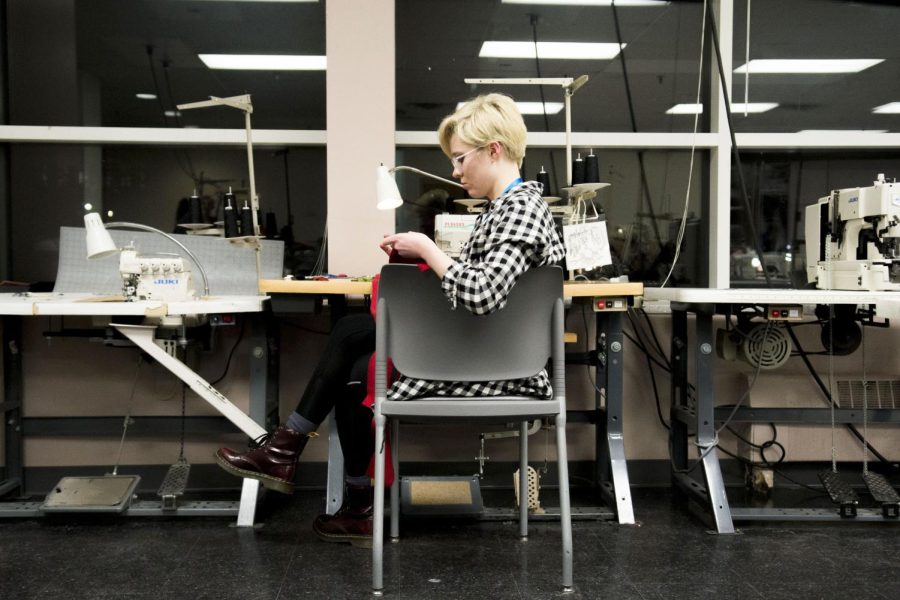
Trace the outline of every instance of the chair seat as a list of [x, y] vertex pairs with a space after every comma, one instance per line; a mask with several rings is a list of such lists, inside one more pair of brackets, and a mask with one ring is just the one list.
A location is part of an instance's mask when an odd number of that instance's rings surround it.
[[552, 399], [548, 400], [530, 397], [512, 396], [490, 396], [486, 397], [468, 397], [464, 398], [428, 397], [419, 399], [398, 401], [381, 401], [381, 414], [390, 417], [416, 417], [417, 420], [431, 418], [458, 418], [463, 419], [469, 417], [480, 420], [495, 418], [502, 421], [511, 421], [518, 417], [522, 418], [555, 415], [561, 411], [561, 404], [559, 400]]

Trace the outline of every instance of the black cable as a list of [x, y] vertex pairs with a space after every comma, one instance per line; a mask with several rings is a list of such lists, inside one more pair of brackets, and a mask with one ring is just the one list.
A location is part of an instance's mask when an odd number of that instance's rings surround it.
[[767, 287], [771, 287], [772, 283], [762, 250], [761, 244], [753, 217], [742, 166], [739, 148], [736, 142], [736, 137], [731, 115], [731, 102], [725, 82], [727, 80], [722, 61], [717, 28], [711, 2], [706, 2], [708, 22], [710, 27], [720, 80], [720, 86], [724, 101], [724, 109], [726, 117], [734, 156], [748, 223], [755, 248], [762, 267]]
[[[741, 441], [758, 450], [762, 462], [776, 474], [798, 486], [815, 492], [820, 495], [824, 495], [820, 489], [801, 482], [789, 476], [784, 472], [775, 467], [784, 462], [786, 455], [786, 451], [783, 445], [777, 442], [777, 430], [774, 423], [768, 423], [773, 430], [773, 435], [772, 439], [758, 445], [749, 441], [729, 427], [729, 431]], [[781, 455], [775, 463], [770, 462], [765, 455], [765, 450], [773, 446], [778, 447], [781, 451]], [[755, 465], [750, 461], [747, 462], [752, 466]]]
[[[587, 333], [588, 329], [586, 315], [586, 304], [582, 304], [581, 314], [585, 332], [585, 344], [586, 352], [588, 349], [588, 338]], [[597, 393], [602, 393], [602, 390], [598, 386], [596, 382], [592, 376], [591, 371], [592, 365], [588, 364], [587, 367], [587, 375], [590, 382], [592, 386]]]
[[[532, 27], [535, 52], [536, 78], [542, 78], [539, 54], [538, 53], [538, 41], [537, 26], [538, 16], [535, 14], [530, 14], [530, 22]], [[542, 106], [542, 112], [546, 132], [550, 132], [549, 118], [546, 111], [546, 106], [543, 86], [539, 85], [538, 88], [540, 95]], [[560, 189], [554, 155], [551, 149], [549, 155], [554, 188], [558, 194]], [[566, 185], [570, 185], [567, 180]], [[548, 196], [550, 191], [547, 191]]]
[[[180, 128], [184, 127], [181, 120], [179, 111], [172, 91], [171, 80], [169, 74], [169, 69], [171, 62], [167, 60], [162, 61], [163, 73], [169, 100], [176, 124]], [[188, 150], [180, 149], [187, 163], [188, 170], [193, 181], [196, 183], [197, 179], [191, 157]]]
[[655, 401], [657, 415], [661, 424], [666, 430], [670, 430], [671, 426], [665, 421], [662, 411], [661, 402], [657, 387], [655, 375], [652, 362], [649, 353], [645, 352], [648, 368], [650, 375]]
[[311, 328], [286, 320], [282, 318], [283, 319], [279, 319], [280, 323], [297, 329], [303, 331], [319, 335], [329, 335], [331, 331], [326, 331], [318, 330]]
[[[166, 116], [166, 110], [162, 95], [162, 92], [156, 74], [155, 66], [153, 60], [154, 47], [151, 45], [147, 45], [146, 50], [156, 98], [159, 105], [164, 127], [171, 127]], [[179, 167], [192, 181], [196, 185], [197, 179], [190, 164], [187, 166], [183, 165], [177, 150], [174, 153], [175, 160]]]
[[[630, 311], [642, 315], [650, 333], [650, 336], [654, 343], [655, 348], [662, 360], [671, 368], [671, 364], [667, 355], [659, 340], [658, 336], [656, 335], [655, 328], [649, 318], [649, 315], [642, 309], [630, 309]], [[633, 326], [638, 327], [633, 321]]]
[[225, 377], [228, 372], [232, 358], [244, 335], [246, 323], [246, 320], [242, 319], [240, 332], [238, 337], [229, 353], [223, 372], [219, 377], [209, 384], [214, 387], [218, 383]]
[[667, 372], [670, 372], [670, 368], [664, 364], [655, 357], [653, 357], [641, 343], [640, 341], [636, 339], [626, 332], [623, 332], [624, 337], [633, 343], [652, 360], [655, 365], [663, 369]]
[[[831, 406], [837, 406], [829, 390], [822, 380], [809, 360], [807, 354], [802, 347], [790, 324], [787, 324], [786, 328], [806, 367]], [[852, 423], [846, 423], [845, 426], [862, 444], [867, 445], [872, 454], [881, 462], [888, 465], [893, 469], [898, 468], [876, 449], [865, 438]]]
[[168, 121], [166, 115], [166, 109], [162, 97], [161, 91], [156, 74], [155, 67], [153, 60], [153, 53], [154, 49], [152, 45], [146, 45], [146, 51], [147, 55], [154, 88], [155, 95], [160, 108], [160, 114], [162, 118], [164, 127], [168, 127]]
[[[622, 45], [622, 38], [615, 1], [611, 5], [612, 9], [617, 40], [619, 47], [619, 59], [623, 73], [623, 77], [632, 130], [634, 133], [638, 132], [634, 107], [626, 64], [625, 57], [625, 50]], [[663, 246], [647, 179], [645, 166], [643, 156], [643, 151], [638, 151], [639, 170], [641, 178], [642, 194], [642, 200], [646, 199], [650, 216], [651, 222], [657, 243], [661, 252]]]

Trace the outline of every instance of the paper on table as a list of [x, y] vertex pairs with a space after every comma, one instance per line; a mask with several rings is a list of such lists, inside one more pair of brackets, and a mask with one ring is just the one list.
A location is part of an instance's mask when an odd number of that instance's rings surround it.
[[567, 249], [566, 265], [569, 270], [584, 269], [591, 269], [612, 263], [606, 226], [606, 221], [595, 221], [583, 223], [573, 224], [563, 226], [564, 241]]

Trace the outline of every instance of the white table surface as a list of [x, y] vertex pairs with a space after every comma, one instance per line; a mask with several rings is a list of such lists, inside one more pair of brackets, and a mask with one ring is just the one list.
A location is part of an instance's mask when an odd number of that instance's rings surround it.
[[261, 311], [267, 296], [213, 296], [196, 300], [172, 302], [156, 301], [104, 301], [99, 297], [90, 294], [67, 293], [63, 294], [51, 293], [26, 293], [22, 294], [0, 294], [0, 314], [5, 315], [37, 316], [42, 315], [143, 315], [152, 316], [227, 313], [257, 312]]
[[746, 288], [724, 289], [692, 288], [661, 288], [645, 287], [644, 292], [644, 299], [649, 301], [666, 300], [673, 302], [698, 303], [749, 303], [772, 304], [869, 304], [886, 302], [893, 303], [900, 303], [900, 293], [892, 291], [854, 291], [799, 289]]

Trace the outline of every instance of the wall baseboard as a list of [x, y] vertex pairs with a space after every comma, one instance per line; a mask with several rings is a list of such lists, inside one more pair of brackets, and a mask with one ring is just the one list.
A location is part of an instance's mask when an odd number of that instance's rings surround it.
[[[101, 466], [67, 467], [29, 467], [25, 469], [25, 496], [44, 496], [64, 476], [98, 476], [107, 473], [109, 468]], [[224, 493], [237, 492], [240, 488], [240, 480], [226, 473], [214, 464], [192, 465], [188, 487], [189, 491], [199, 493]], [[671, 466], [668, 460], [629, 460], [628, 467], [630, 483], [632, 488], [658, 488], [671, 486]], [[402, 465], [404, 475], [428, 475], [441, 476], [474, 474], [472, 462], [409, 462]], [[142, 478], [137, 493], [155, 494], [170, 465], [121, 465], [118, 474], [138, 475]], [[493, 462], [487, 465], [481, 484], [483, 489], [513, 489], [513, 473], [518, 467], [518, 462]], [[327, 462], [304, 462], [299, 464], [295, 480], [299, 490], [324, 490], [326, 485]], [[818, 473], [830, 469], [830, 462], [801, 462], [780, 465], [777, 469], [792, 479], [808, 485], [819, 486]], [[587, 489], [592, 486], [594, 463], [590, 461], [572, 461], [569, 466], [571, 487], [575, 489]], [[726, 487], [742, 487], [745, 480], [743, 463], [733, 460], [720, 460]], [[557, 485], [556, 469], [554, 463], [549, 463], [547, 472], [542, 476], [542, 485], [551, 488]], [[853, 481], [852, 476], [862, 472], [862, 463], [840, 463], [840, 471]], [[785, 488], [796, 487], [795, 483], [777, 476], [776, 484]], [[891, 475], [889, 470], [882, 469], [880, 464], [869, 464], [872, 470]], [[702, 480], [702, 472], [698, 467], [694, 475]], [[543, 464], [533, 461], [531, 465], [539, 470]]]

